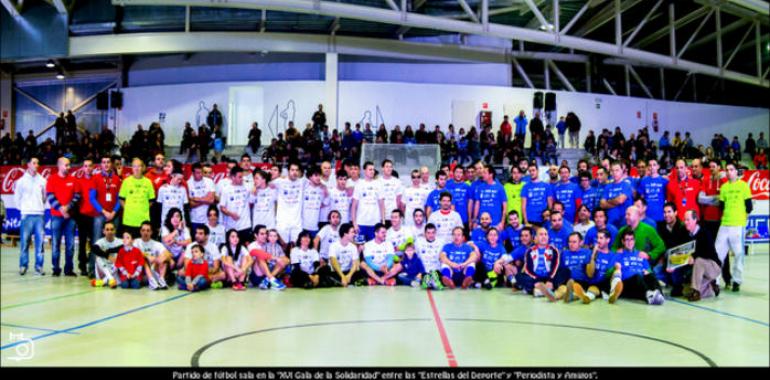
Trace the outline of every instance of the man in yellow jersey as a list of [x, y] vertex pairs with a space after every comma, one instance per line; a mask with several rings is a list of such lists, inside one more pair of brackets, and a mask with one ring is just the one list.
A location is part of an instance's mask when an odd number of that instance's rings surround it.
[[739, 178], [736, 166], [732, 163], [728, 163], [726, 167], [728, 182], [722, 185], [719, 194], [720, 205], [723, 211], [721, 223], [718, 232], [715, 245], [720, 261], [724, 262], [729, 250], [733, 252], [734, 258], [732, 265], [732, 290], [735, 292], [739, 291], [743, 278], [745, 231], [748, 216], [752, 210], [752, 195], [748, 184]]
[[155, 193], [152, 182], [148, 178], [144, 177], [145, 164], [140, 158], [134, 158], [132, 162], [132, 170], [133, 174], [122, 182], [119, 197], [123, 211], [123, 221], [124, 231], [128, 232], [134, 237], [140, 236], [139, 230], [143, 222], [150, 220], [150, 207], [151, 203], [155, 198]]
[[511, 177], [509, 181], [503, 185], [507, 198], [508, 212], [516, 210], [517, 215], [521, 215], [521, 191], [524, 184], [522, 180], [522, 172], [518, 166], [513, 165], [511, 168]]

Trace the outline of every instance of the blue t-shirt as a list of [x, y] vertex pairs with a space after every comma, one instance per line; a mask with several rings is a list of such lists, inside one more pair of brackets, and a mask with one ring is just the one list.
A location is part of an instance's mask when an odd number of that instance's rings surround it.
[[484, 264], [487, 271], [493, 270], [494, 264], [501, 257], [507, 253], [503, 245], [499, 241], [495, 247], [491, 247], [490, 243], [484, 242], [480, 244], [479, 243], [478, 248], [480, 252], [482, 261]]
[[616, 254], [615, 261], [621, 264], [621, 270], [622, 274], [621, 279], [625, 280], [636, 275], [644, 275], [644, 271], [650, 271], [649, 261], [647, 259], [639, 257], [639, 251], [637, 250], [628, 251], [624, 249], [619, 253]]
[[666, 201], [666, 190], [669, 180], [661, 176], [654, 178], [648, 176], [643, 178], [640, 180], [637, 192], [644, 197], [647, 202], [647, 215], [656, 222], [663, 221], [663, 207]]
[[570, 222], [574, 222], [577, 209], [576, 202], [581, 196], [582, 192], [579, 186], [570, 182], [565, 183], [561, 182], [553, 186], [553, 193], [554, 199], [559, 201], [564, 204], [564, 219]]
[[473, 251], [472, 247], [466, 243], [464, 243], [458, 246], [453, 243], [449, 243], [444, 246], [442, 250], [450, 261], [455, 263], [460, 264], [467, 261]]
[[[584, 244], [587, 246], [592, 247], [596, 244], [598, 230], [595, 225], [589, 229], [586, 233], [584, 240]], [[610, 232], [610, 239], [609, 246], [611, 246], [619, 230], [613, 226], [608, 224], [606, 229]]]
[[582, 193], [581, 196], [582, 200], [582, 204], [585, 204], [589, 210], [593, 213], [594, 210], [600, 207], [600, 201], [602, 193], [597, 187], [592, 186], [587, 189], [581, 189]]
[[464, 182], [456, 182], [453, 180], [449, 180], [446, 185], [446, 189], [452, 194], [452, 202], [456, 211], [460, 214], [463, 223], [468, 223], [468, 212], [467, 208], [469, 200], [471, 199], [470, 186]]
[[567, 250], [563, 251], [561, 259], [564, 266], [570, 270], [572, 279], [578, 281], [588, 281], [589, 279], [585, 271], [585, 267], [589, 262], [593, 251], [586, 249], [580, 249], [574, 252]]
[[514, 249], [521, 245], [520, 239], [521, 231], [523, 227], [521, 225], [519, 229], [515, 229], [509, 225], [501, 232], [499, 240], [504, 243], [507, 241], [511, 244], [512, 249]]
[[448, 192], [446, 188], [442, 189], [436, 189], [430, 192], [427, 198], [426, 197], [425, 207], [427, 210], [427, 207], [431, 207], [431, 212], [437, 212], [440, 208], [440, 197], [443, 192]]
[[592, 284], [599, 284], [603, 281], [608, 277], [608, 271], [614, 268], [614, 265], [616, 261], [616, 255], [611, 253], [605, 253], [597, 252], [597, 256], [595, 262], [595, 272], [593, 277], [590, 282]]
[[521, 193], [521, 197], [526, 199], [526, 216], [528, 222], [542, 223], [542, 212], [548, 208], [548, 198], [553, 196], [552, 188], [550, 184], [539, 181], [526, 183], [522, 188]]
[[486, 242], [486, 235], [488, 230], [485, 230], [481, 227], [477, 227], [472, 230], [472, 231], [470, 236], [472, 241], [478, 246], [480, 244]]
[[549, 243], [555, 247], [561, 252], [568, 246], [568, 241], [569, 235], [573, 232], [571, 225], [567, 225], [566, 222], [559, 231], [554, 230], [549, 228], [548, 232], [549, 238]]
[[626, 196], [625, 202], [607, 210], [608, 223], [618, 228], [625, 225], [625, 213], [627, 208], [633, 205], [633, 191], [628, 181], [622, 181], [618, 183], [615, 182], [605, 185], [601, 200], [609, 200], [620, 196], [621, 194]]
[[479, 209], [478, 216], [487, 211], [490, 215], [492, 220], [492, 225], [498, 225], [503, 219], [502, 203], [507, 202], [507, 196], [503, 187], [499, 182], [495, 181], [492, 185], [484, 182], [476, 186], [473, 199], [479, 202]]

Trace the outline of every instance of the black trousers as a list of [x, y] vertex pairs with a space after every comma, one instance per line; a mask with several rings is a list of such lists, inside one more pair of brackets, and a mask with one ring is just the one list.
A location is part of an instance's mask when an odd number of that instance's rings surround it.
[[78, 267], [81, 272], [86, 272], [89, 261], [87, 250], [94, 242], [92, 241], [93, 237], [93, 218], [79, 213], [75, 217], [78, 233]]
[[660, 287], [656, 278], [651, 272], [643, 276], [638, 274], [623, 281], [623, 293], [620, 295], [625, 298], [632, 298], [647, 301], [646, 292], [652, 290], [660, 290]]

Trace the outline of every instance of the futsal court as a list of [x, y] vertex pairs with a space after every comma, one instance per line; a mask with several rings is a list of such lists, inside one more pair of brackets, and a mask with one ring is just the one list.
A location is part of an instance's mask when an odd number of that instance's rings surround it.
[[[484, 290], [476, 289], [433, 292], [407, 287], [394, 287], [269, 291], [250, 288], [244, 292], [221, 289], [199, 292], [128, 290], [90, 287], [84, 278], [50, 277], [50, 262], [46, 262], [47, 276], [19, 276], [17, 271], [18, 247], [2, 247], [1, 295], [2, 366], [433, 366], [437, 367], [458, 366], [768, 366], [770, 328], [768, 310], [768, 254], [753, 254], [746, 258], [745, 282], [739, 294], [724, 290], [718, 298], [694, 303], [672, 298], [659, 307], [622, 299], [615, 306], [601, 300], [585, 306], [579, 302], [554, 304], [506, 289]], [[18, 339], [20, 333], [31, 342]]]

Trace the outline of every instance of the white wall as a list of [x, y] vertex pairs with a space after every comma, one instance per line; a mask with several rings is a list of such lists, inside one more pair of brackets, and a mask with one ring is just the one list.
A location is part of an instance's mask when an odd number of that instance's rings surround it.
[[[508, 87], [360, 81], [340, 81], [339, 86], [339, 121], [341, 129], [345, 121], [355, 124], [369, 114], [372, 123], [377, 123], [380, 117], [388, 127], [410, 124], [414, 127], [423, 122], [431, 128], [437, 124], [444, 128], [452, 121], [452, 102], [456, 100], [474, 102], [479, 111], [485, 102], [493, 113], [493, 123], [496, 129], [506, 111], [513, 115], [521, 108], [531, 115], [534, 90]], [[719, 132], [729, 136], [738, 135], [742, 142], [748, 133], [767, 129], [770, 119], [769, 109], [674, 102], [608, 95], [564, 92], [556, 91], [557, 109], [559, 116], [573, 110], [582, 120], [581, 140], [588, 129], [598, 130], [620, 126], [626, 136], [651, 123], [653, 113], [657, 113], [660, 124], [660, 134], [653, 134], [654, 139], [665, 131], [690, 131], [696, 143], [708, 144], [714, 133]], [[293, 99], [297, 127], [302, 129], [324, 96], [324, 81], [267, 81], [263, 82], [232, 82], [134, 87], [124, 88], [124, 107], [120, 115], [119, 138], [129, 138], [137, 123], [147, 125], [158, 118], [159, 111], [167, 114], [164, 125], [168, 144], [178, 145], [184, 121], [194, 122], [199, 101], [203, 99], [208, 107], [215, 102], [226, 111], [229, 86], [258, 85], [264, 88], [264, 115], [260, 125], [263, 130], [263, 144], [268, 143], [272, 134], [267, 126], [276, 105], [291, 114], [292, 107], [288, 102]], [[283, 130], [285, 120], [274, 116], [271, 129]], [[455, 123], [457, 128], [475, 125], [475, 119]], [[250, 128], [246, 123], [242, 128]]]

